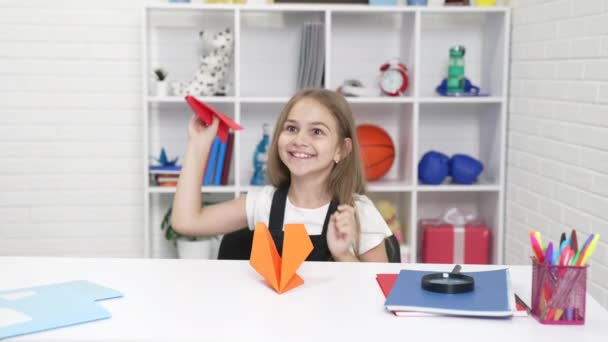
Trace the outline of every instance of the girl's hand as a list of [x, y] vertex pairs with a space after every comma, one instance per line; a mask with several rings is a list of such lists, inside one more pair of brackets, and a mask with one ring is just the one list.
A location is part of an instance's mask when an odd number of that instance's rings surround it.
[[356, 230], [355, 209], [349, 205], [339, 205], [336, 212], [331, 216], [327, 233], [327, 241], [329, 250], [336, 261], [345, 260], [352, 260], [353, 256], [349, 248], [353, 245]]
[[195, 115], [193, 115], [191, 119], [189, 124], [188, 129], [189, 140], [197, 145], [210, 146], [214, 139], [217, 134], [218, 129], [219, 125], [219, 119], [214, 116], [211, 125], [206, 126], [204, 122]]

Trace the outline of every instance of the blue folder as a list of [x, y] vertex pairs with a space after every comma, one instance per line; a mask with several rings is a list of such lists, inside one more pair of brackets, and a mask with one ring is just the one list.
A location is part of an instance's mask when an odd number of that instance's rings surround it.
[[421, 284], [421, 279], [424, 275], [438, 272], [407, 270], [401, 270], [385, 302], [385, 307], [392, 311], [413, 311], [452, 315], [500, 317], [508, 317], [513, 315], [514, 298], [509, 281], [508, 269], [474, 272], [461, 272], [464, 274], [473, 277], [475, 282], [475, 289], [471, 292], [456, 294], [446, 294], [433, 292], [422, 289]]
[[97, 285], [87, 281], [73, 281], [68, 282], [36, 287], [18, 289], [7, 291], [0, 291], [0, 312], [5, 321], [0, 327], [0, 339], [53, 329], [97, 320], [111, 318], [111, 313], [95, 303], [96, 301], [121, 297], [121, 293], [115, 290]]

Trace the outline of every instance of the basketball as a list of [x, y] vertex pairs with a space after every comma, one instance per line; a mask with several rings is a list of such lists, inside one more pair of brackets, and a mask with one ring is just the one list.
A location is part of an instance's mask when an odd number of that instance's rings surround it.
[[393, 163], [395, 156], [395, 150], [393, 142], [388, 133], [380, 127], [366, 124], [358, 126], [356, 131], [360, 146], [360, 152], [363, 163], [366, 180], [370, 181], [378, 179], [385, 175], [390, 169]]

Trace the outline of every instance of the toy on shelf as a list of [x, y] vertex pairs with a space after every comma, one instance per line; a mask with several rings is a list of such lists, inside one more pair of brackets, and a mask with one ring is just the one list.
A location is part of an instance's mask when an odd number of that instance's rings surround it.
[[181, 170], [181, 166], [177, 165], [178, 157], [171, 159], [168, 158], [164, 147], [163, 147], [158, 158], [152, 157], [158, 164], [158, 165], [149, 166], [149, 169], [151, 184], [157, 186], [165, 186], [172, 187], [176, 186], [178, 181]]
[[357, 127], [356, 131], [359, 142], [361, 158], [362, 158], [365, 170], [365, 176], [368, 181], [376, 180], [384, 176], [390, 169], [394, 161], [395, 155], [395, 148], [392, 140], [390, 136], [386, 131], [379, 127], [374, 125], [364, 124]]
[[439, 95], [446, 96], [487, 96], [487, 94], [480, 94], [480, 88], [472, 84], [465, 76], [465, 67], [464, 56], [466, 51], [464, 46], [458, 45], [450, 48], [449, 55], [450, 56], [448, 64], [448, 77], [442, 81], [440, 85], [436, 87], [436, 91]]
[[166, 167], [171, 166], [175, 166], [179, 157], [177, 157], [173, 159], [172, 160], [168, 158], [164, 147], [162, 147], [160, 153], [159, 158], [157, 158], [153, 157], [153, 159], [157, 161], [160, 165], [161, 166]]
[[250, 182], [251, 185], [264, 185], [266, 182], [265, 178], [266, 166], [268, 158], [269, 132], [269, 125], [265, 123], [263, 125], [263, 135], [261, 140], [258, 144], [254, 152], [253, 158], [253, 162], [254, 172]]
[[204, 52], [201, 57], [201, 62], [193, 80], [189, 81], [174, 80], [169, 83], [173, 95], [178, 96], [194, 95], [195, 96], [222, 96], [227, 95], [231, 86], [227, 80], [229, 79], [229, 67], [231, 63], [233, 54], [233, 45], [234, 39], [232, 31], [229, 27], [221, 31], [205, 30], [199, 31], [199, 36], [202, 41], [202, 48]]
[[394, 205], [388, 201], [384, 200], [380, 200], [375, 203], [376, 207], [391, 230], [401, 245], [404, 243], [403, 238], [400, 221], [398, 219], [397, 215], [397, 211]]
[[435, 151], [428, 151], [421, 159], [418, 166], [418, 173], [419, 179], [423, 184], [438, 185], [444, 182], [445, 178], [451, 176], [452, 183], [459, 184], [469, 185], [476, 182], [478, 177], [484, 169], [483, 164], [478, 160], [470, 156], [462, 154], [456, 154], [449, 158], [443, 153]]
[[229, 90], [229, 84], [225, 81], [228, 79], [229, 69], [232, 60], [234, 39], [232, 28], [226, 28], [220, 31], [206, 30], [201, 30], [199, 35], [203, 44], [203, 53], [198, 71], [196, 72], [194, 80], [191, 81], [187, 88], [187, 94], [197, 96], [209, 96], [226, 95]]

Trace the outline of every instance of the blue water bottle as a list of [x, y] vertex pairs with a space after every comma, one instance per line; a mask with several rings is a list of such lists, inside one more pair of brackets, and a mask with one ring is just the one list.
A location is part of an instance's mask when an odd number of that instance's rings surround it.
[[253, 164], [254, 172], [250, 182], [251, 185], [262, 185], [266, 184], [265, 177], [266, 166], [268, 158], [268, 151], [269, 139], [268, 124], [263, 124], [263, 138], [258, 144], [254, 152], [253, 159]]

